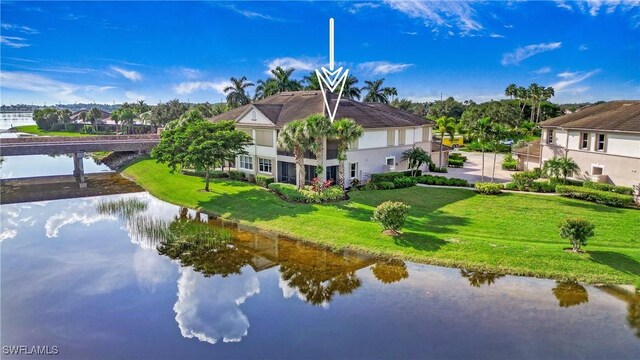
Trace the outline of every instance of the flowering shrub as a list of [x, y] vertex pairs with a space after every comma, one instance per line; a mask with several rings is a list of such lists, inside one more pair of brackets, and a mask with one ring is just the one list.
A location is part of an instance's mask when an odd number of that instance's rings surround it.
[[386, 201], [376, 207], [372, 220], [381, 224], [385, 231], [393, 235], [398, 234], [400, 229], [406, 220], [410, 206], [407, 205], [401, 202]]
[[320, 193], [321, 192], [323, 192], [331, 186], [333, 182], [331, 179], [323, 181], [315, 177], [312, 181], [312, 191]]

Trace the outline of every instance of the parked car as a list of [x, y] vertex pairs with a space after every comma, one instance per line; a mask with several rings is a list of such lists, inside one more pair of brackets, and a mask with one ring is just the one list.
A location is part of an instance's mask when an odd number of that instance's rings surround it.
[[514, 140], [512, 139], [508, 139], [500, 141], [501, 144], [511, 146], [514, 144]]

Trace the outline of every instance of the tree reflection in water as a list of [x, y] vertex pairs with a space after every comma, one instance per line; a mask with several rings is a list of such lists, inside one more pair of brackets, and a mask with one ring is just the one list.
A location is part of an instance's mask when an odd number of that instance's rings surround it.
[[568, 307], [574, 306], [588, 302], [588, 292], [583, 286], [576, 282], [568, 281], [562, 282], [558, 281], [556, 285], [552, 290], [553, 294], [559, 302], [559, 306], [567, 308]]
[[476, 271], [464, 269], [461, 269], [461, 276], [468, 279], [469, 283], [472, 287], [480, 287], [484, 285], [490, 286], [490, 285], [495, 283], [496, 279], [501, 278], [505, 276], [504, 274], [499, 274], [490, 272], [482, 271]]
[[384, 284], [388, 284], [396, 282], [408, 278], [409, 274], [406, 265], [403, 261], [395, 259], [390, 259], [388, 260], [383, 260], [375, 264], [371, 269], [375, 277]]
[[627, 321], [632, 330], [634, 331], [636, 336], [640, 338], [640, 293], [637, 291], [631, 291], [619, 286], [609, 285], [600, 285], [602, 286], [597, 286], [597, 288], [627, 303]]

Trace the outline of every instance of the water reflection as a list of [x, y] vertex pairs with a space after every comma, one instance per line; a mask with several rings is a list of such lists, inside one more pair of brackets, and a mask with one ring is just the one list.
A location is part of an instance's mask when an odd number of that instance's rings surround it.
[[558, 281], [552, 291], [559, 303], [559, 306], [567, 308], [573, 306], [579, 305], [588, 302], [588, 293], [586, 289], [581, 285], [576, 282], [568, 281], [562, 282]]
[[385, 284], [390, 284], [405, 279], [409, 277], [409, 274], [405, 262], [400, 260], [394, 259], [390, 259], [377, 262], [371, 269], [375, 277], [380, 281]]
[[606, 285], [602, 285], [597, 287], [599, 289], [627, 303], [627, 321], [630, 328], [635, 332], [636, 336], [640, 338], [640, 292], [627, 289], [620, 286]]
[[504, 277], [506, 275], [491, 272], [483, 271], [477, 271], [464, 269], [460, 269], [460, 273], [462, 277], [467, 279], [470, 285], [470, 286], [479, 288], [485, 285], [489, 286], [495, 283], [496, 279]]

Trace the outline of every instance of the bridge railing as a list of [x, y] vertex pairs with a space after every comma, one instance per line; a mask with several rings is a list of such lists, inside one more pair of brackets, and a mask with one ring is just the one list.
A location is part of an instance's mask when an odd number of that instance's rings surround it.
[[56, 136], [40, 136], [16, 138], [8, 138], [0, 140], [0, 144], [14, 144], [37, 143], [49, 143], [53, 142], [58, 143], [65, 142], [69, 143], [76, 142], [95, 142], [110, 141], [145, 140], [159, 140], [159, 136], [155, 134], [146, 134], [142, 135], [115, 135], [93, 136], [72, 137]]

